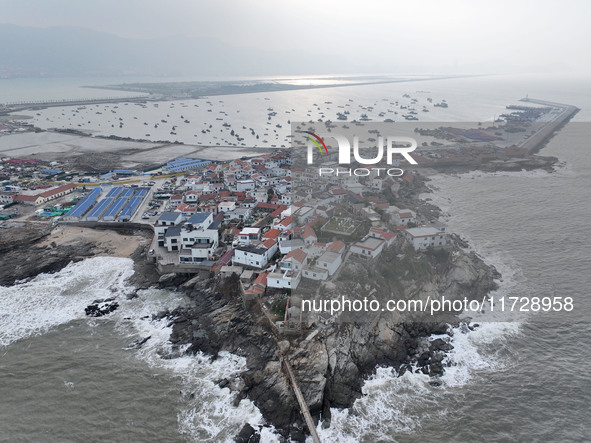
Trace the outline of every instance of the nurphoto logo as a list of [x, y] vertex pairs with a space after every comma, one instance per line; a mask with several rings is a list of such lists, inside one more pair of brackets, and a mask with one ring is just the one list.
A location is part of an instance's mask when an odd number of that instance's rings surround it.
[[[338, 164], [343, 165], [350, 165], [353, 161], [362, 165], [376, 165], [384, 160], [384, 153], [387, 165], [391, 166], [398, 165], [399, 159], [395, 156], [400, 156], [406, 160], [412, 165], [418, 164], [410, 154], [419, 146], [414, 138], [397, 136], [378, 137], [377, 144], [365, 149], [365, 153], [371, 153], [369, 158], [362, 156], [359, 145], [359, 136], [352, 135], [352, 144], [347, 136], [336, 133], [324, 133], [319, 135], [309, 131], [304, 131], [311, 136], [305, 136], [307, 143], [307, 165], [314, 165], [314, 152], [320, 152], [320, 156], [327, 156], [329, 152], [324, 139], [331, 138], [336, 141], [338, 148]], [[343, 175], [368, 176], [372, 171], [380, 175], [383, 171], [390, 176], [401, 176], [405, 172], [399, 168], [364, 168], [342, 169], [330, 167], [319, 167], [319, 175]]]

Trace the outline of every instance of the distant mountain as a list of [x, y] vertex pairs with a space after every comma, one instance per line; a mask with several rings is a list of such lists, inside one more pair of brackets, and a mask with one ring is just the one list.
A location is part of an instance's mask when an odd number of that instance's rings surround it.
[[271, 75], [309, 73], [310, 66], [314, 66], [318, 73], [339, 72], [332, 64], [327, 62], [321, 55], [281, 53], [273, 53], [252, 48], [233, 48], [216, 41], [188, 39], [130, 39], [83, 28], [69, 27], [34, 28], [0, 23], [0, 77], [79, 76], [128, 75]]

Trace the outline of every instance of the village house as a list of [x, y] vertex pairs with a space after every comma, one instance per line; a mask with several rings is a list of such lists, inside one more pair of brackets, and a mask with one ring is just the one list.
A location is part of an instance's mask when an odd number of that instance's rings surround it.
[[210, 258], [214, 253], [218, 245], [219, 236], [218, 229], [219, 223], [213, 221], [213, 213], [199, 213], [190, 217], [185, 224], [182, 225], [169, 227], [164, 234], [164, 245], [169, 252], [176, 251], [180, 251], [179, 258], [180, 263], [190, 263], [201, 262]]
[[372, 227], [369, 231], [368, 236], [376, 238], [381, 239], [385, 241], [387, 246], [392, 245], [396, 238], [396, 234], [384, 228]]
[[301, 249], [294, 249], [287, 254], [279, 263], [277, 269], [269, 274], [267, 280], [268, 287], [280, 289], [296, 289], [301, 280], [301, 272], [306, 262], [307, 254]]
[[303, 277], [314, 280], [326, 280], [336, 272], [342, 263], [342, 258], [341, 254], [327, 250], [316, 259], [316, 263], [312, 266], [308, 266], [303, 269]]
[[249, 244], [254, 241], [260, 240], [261, 233], [262, 229], [257, 227], [244, 227], [239, 233], [237, 239], [240, 245], [245, 245]]
[[28, 205], [32, 205], [37, 206], [43, 204], [45, 201], [39, 194], [35, 195], [17, 194], [19, 195], [14, 196], [14, 202], [18, 203], [22, 203]]
[[352, 245], [350, 249], [351, 253], [357, 254], [369, 258], [374, 258], [378, 256], [382, 251], [386, 243], [383, 239], [370, 236], [366, 236], [362, 241], [357, 242]]
[[171, 227], [179, 225], [181, 223], [183, 215], [179, 212], [163, 212], [157, 221], [154, 229], [158, 239], [158, 246], [165, 246], [165, 240], [164, 235], [167, 230]]
[[423, 250], [429, 247], [437, 248], [446, 246], [450, 243], [446, 233], [439, 228], [432, 226], [420, 226], [422, 227], [408, 228], [402, 231], [406, 239], [408, 239], [416, 250]]
[[236, 247], [233, 259], [232, 260], [233, 265], [243, 265], [261, 269], [265, 268], [269, 261], [278, 250], [277, 242], [270, 239], [268, 239], [263, 242], [256, 244], [250, 244]]

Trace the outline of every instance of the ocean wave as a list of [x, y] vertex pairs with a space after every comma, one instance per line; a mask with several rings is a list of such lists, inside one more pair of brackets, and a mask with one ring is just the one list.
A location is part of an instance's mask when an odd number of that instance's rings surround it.
[[222, 388], [216, 383], [223, 379], [234, 380], [238, 383], [239, 375], [246, 370], [246, 359], [226, 352], [221, 352], [216, 359], [201, 353], [194, 355], [182, 355], [188, 346], [181, 347], [176, 354], [177, 358], [162, 358], [173, 354], [173, 347], [169, 340], [172, 329], [169, 319], [152, 320], [152, 314], [184, 304], [188, 301], [182, 294], [165, 290], [151, 289], [137, 292], [139, 297], [122, 302], [120, 309], [115, 312], [119, 331], [129, 336], [130, 342], [140, 337], [151, 337], [141, 348], [133, 351], [138, 358], [178, 379], [179, 393], [179, 409], [177, 413], [179, 433], [191, 441], [208, 442], [232, 441], [245, 423], [249, 423], [254, 429], [260, 429], [264, 442], [279, 441], [273, 427], [265, 425], [262, 415], [254, 403], [247, 399], [241, 400], [237, 406], [233, 406], [235, 393], [228, 388]]
[[108, 298], [124, 291], [129, 288], [124, 281], [133, 274], [133, 261], [126, 258], [96, 257], [76, 263], [71, 263], [59, 272], [52, 274], [41, 274], [26, 282], [21, 282], [9, 287], [0, 287], [0, 346], [7, 346], [20, 339], [44, 333], [56, 326], [67, 323], [73, 320], [85, 317], [84, 308], [95, 299]]
[[[421, 373], [415, 373], [416, 367], [400, 376], [393, 367], [378, 367], [374, 375], [365, 381], [362, 390], [363, 396], [348, 409], [331, 409], [331, 426], [325, 430], [320, 422], [317, 429], [322, 441], [329, 442], [390, 441], [398, 434], [413, 434], [427, 421], [442, 419], [450, 412], [446, 406], [446, 396], [459, 394], [458, 389], [482, 376], [488, 371], [497, 371], [511, 364], [512, 351], [504, 345], [509, 338], [519, 333], [521, 324], [515, 322], [495, 323], [484, 323], [473, 331], [467, 332], [462, 327], [454, 328], [450, 342], [454, 347], [444, 360], [445, 374], [439, 379], [441, 386], [431, 386], [432, 377]], [[429, 341], [439, 338], [448, 339], [449, 335], [432, 335]]]
[[[434, 335], [428, 338], [427, 342], [440, 338], [450, 342], [454, 347], [443, 360], [445, 374], [439, 378], [440, 386], [431, 386], [432, 378], [420, 372], [416, 374], [416, 367], [400, 376], [393, 367], [376, 368], [376, 374], [366, 380], [362, 388], [363, 396], [355, 402], [351, 408], [342, 410], [331, 409], [331, 426], [325, 430], [320, 423], [317, 428], [322, 441], [330, 442], [391, 441], [399, 434], [411, 434], [417, 432], [428, 421], [443, 419], [450, 412], [446, 397], [460, 395], [460, 388], [476, 381], [487, 373], [504, 369], [513, 364], [514, 352], [507, 344], [508, 340], [520, 333], [525, 317], [513, 316], [509, 319], [506, 313], [490, 311], [482, 313], [470, 313], [470, 320], [480, 325], [472, 331], [463, 326], [451, 329], [451, 335]], [[439, 186], [444, 185], [446, 180], [459, 180], [458, 178], [438, 175], [428, 184], [435, 192], [422, 195], [443, 210], [442, 220], [449, 223], [450, 230], [456, 228], [469, 243], [468, 249], [474, 251], [488, 264], [494, 266], [502, 274], [498, 289], [490, 293], [495, 299], [524, 290], [527, 284], [517, 263], [507, 253], [497, 250], [492, 243], [483, 244], [472, 241], [464, 223], [456, 216], [450, 215], [454, 202], [440, 193]], [[512, 175], [532, 177], [546, 176], [546, 172], [485, 173], [477, 172], [462, 174], [462, 179], [479, 178], [485, 175], [489, 176]]]

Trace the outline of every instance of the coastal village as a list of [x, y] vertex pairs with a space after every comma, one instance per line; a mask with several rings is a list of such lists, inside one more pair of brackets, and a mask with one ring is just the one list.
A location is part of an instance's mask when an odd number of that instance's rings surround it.
[[[342, 295], [391, 298], [449, 292], [456, 296], [485, 294], [495, 287], [496, 270], [484, 264], [475, 254], [462, 250], [466, 244], [438, 221], [439, 210], [419, 196], [428, 190], [425, 177], [431, 172], [495, 168], [513, 171], [554, 165], [555, 158], [533, 156], [546, 138], [578, 109], [539, 101], [547, 106], [538, 112], [524, 106], [505, 116], [507, 125], [472, 128], [416, 128], [417, 136], [437, 138], [414, 154], [422, 166], [409, 168], [407, 163], [392, 165], [406, 168], [399, 176], [379, 175], [385, 164], [367, 165], [368, 175], [321, 175], [318, 168], [303, 164], [304, 149], [275, 148], [229, 160], [208, 160], [197, 155], [176, 156], [156, 165], [131, 167], [111, 156], [109, 167], [95, 167], [106, 153], [90, 153], [80, 157], [32, 158], [36, 154], [0, 158], [0, 235], [3, 241], [16, 233], [38, 239], [55, 230], [72, 229], [81, 237], [90, 231], [100, 237], [105, 230], [119, 231], [131, 237], [142, 231], [141, 254], [127, 250], [125, 255], [146, 264], [159, 287], [174, 290], [199, 286], [202, 306], [159, 313], [152, 317], [172, 320], [171, 344], [191, 344], [189, 351], [217, 351], [222, 341], [234, 352], [256, 355], [257, 375], [235, 396], [238, 402], [252, 389], [265, 390], [264, 402], [257, 403], [266, 416], [288, 427], [292, 422], [291, 412], [297, 403], [315, 442], [318, 438], [312, 413], [316, 414], [325, 406], [348, 407], [360, 389], [360, 373], [383, 362], [390, 364], [392, 348], [405, 349], [400, 359], [402, 373], [409, 370], [429, 375], [435, 387], [444, 371], [442, 360], [450, 345], [438, 338], [426, 348], [415, 339], [427, 333], [445, 333], [446, 323], [430, 322], [426, 332], [420, 320], [410, 318], [410, 331], [396, 314], [352, 317], [343, 311], [304, 309], [304, 300], [334, 299]], [[85, 309], [86, 315], [106, 315], [119, 306], [115, 298], [95, 301]], [[320, 155], [322, 168], [338, 169], [338, 150]], [[209, 313], [207, 304], [221, 297], [224, 307]], [[73, 249], [81, 257], [65, 256], [62, 265], [84, 258], [85, 251]], [[338, 395], [325, 403], [325, 386], [338, 390]], [[220, 324], [207, 325], [218, 312], [225, 318]], [[18, 124], [6, 129], [9, 137], [20, 131]], [[41, 247], [53, 254], [51, 242]], [[287, 377], [262, 376], [283, 372]], [[320, 359], [330, 348], [336, 352]], [[246, 322], [253, 327], [244, 335]], [[340, 345], [349, 351], [339, 355]], [[333, 363], [334, 373], [326, 379]]]
[[[211, 161], [193, 157], [179, 157], [151, 169], [78, 169], [66, 161], [46, 161], [29, 158], [3, 158], [0, 164], [0, 226], [7, 229], [28, 221], [50, 231], [57, 224], [79, 224], [90, 227], [124, 224], [134, 228], [149, 229], [153, 236], [147, 255], [163, 277], [170, 274], [203, 274], [237, 278], [245, 304], [257, 303], [278, 333], [297, 333], [334, 322], [326, 313], [302, 313], [302, 293], [311, 298], [326, 293], [347, 263], [376, 261], [387, 247], [406, 245], [419, 252], [452, 248], [447, 228], [427, 213], [417, 213], [418, 201], [399, 197], [415, 187], [419, 176], [415, 169], [397, 177], [324, 177], [296, 162], [290, 149], [276, 149], [264, 154], [227, 161]], [[423, 166], [432, 167], [474, 163], [522, 167], [529, 157], [527, 144], [499, 147], [494, 143], [511, 141], [511, 135], [541, 120], [542, 127], [528, 133], [525, 140], [533, 142], [556, 126], [543, 123], [561, 122], [573, 110], [541, 102], [545, 107], [513, 106], [505, 116], [503, 133], [496, 127], [468, 129], [448, 128], [416, 129], [418, 135], [431, 137], [454, 145], [433, 142], [414, 154]], [[323, 160], [338, 166], [333, 154]], [[5, 130], [22, 132], [18, 125]]]
[[[356, 260], [374, 260], [398, 239], [410, 243], [417, 251], [448, 246], [449, 240], [444, 226], [419, 219], [414, 210], [389, 203], [380, 192], [385, 191], [393, 200], [401, 187], [410, 186], [416, 177], [408, 171], [403, 177], [374, 180], [361, 179], [343, 182], [315, 177], [305, 170], [293, 166], [290, 150], [282, 149], [252, 158], [221, 163], [191, 158], [178, 158], [147, 175], [141, 171], [115, 170], [96, 176], [63, 171], [59, 164], [44, 165], [29, 159], [4, 159], [2, 173], [14, 171], [31, 177], [26, 186], [3, 183], [5, 190], [0, 192], [5, 224], [27, 217], [33, 220], [51, 219], [51, 225], [80, 223], [87, 226], [124, 223], [153, 229], [153, 238], [148, 254], [162, 274], [214, 272], [222, 277], [238, 276], [245, 303], [260, 301], [264, 311], [279, 331], [305, 329], [319, 319], [302, 316], [300, 299], [295, 291], [306, 282], [329, 282], [337, 276], [344, 263]], [[59, 177], [68, 179], [68, 183], [50, 186]]]

